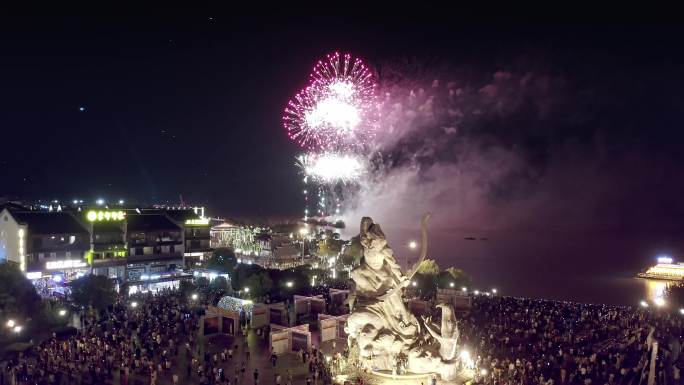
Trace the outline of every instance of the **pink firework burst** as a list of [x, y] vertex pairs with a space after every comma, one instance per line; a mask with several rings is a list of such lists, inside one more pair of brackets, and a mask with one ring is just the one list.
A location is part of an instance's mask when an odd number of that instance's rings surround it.
[[313, 150], [344, 150], [362, 147], [372, 137], [377, 120], [377, 104], [375, 98], [375, 84], [372, 73], [359, 58], [353, 59], [348, 53], [342, 56], [336, 52], [316, 64], [311, 75], [309, 86], [302, 90], [291, 99], [285, 109], [283, 121], [290, 138], [305, 148]]

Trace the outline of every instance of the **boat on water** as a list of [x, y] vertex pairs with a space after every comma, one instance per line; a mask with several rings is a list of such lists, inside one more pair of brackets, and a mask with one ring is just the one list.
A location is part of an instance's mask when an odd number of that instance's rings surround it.
[[659, 257], [657, 260], [657, 264], [649, 268], [644, 272], [637, 273], [637, 278], [669, 281], [676, 282], [684, 282], [684, 262], [674, 262], [672, 258], [668, 257]]

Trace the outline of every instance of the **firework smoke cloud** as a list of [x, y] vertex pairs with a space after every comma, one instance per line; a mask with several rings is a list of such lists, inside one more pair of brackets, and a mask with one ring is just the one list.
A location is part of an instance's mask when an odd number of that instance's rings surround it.
[[[535, 131], [552, 112], [562, 106], [562, 80], [543, 75], [498, 71], [479, 81], [454, 78], [447, 72], [424, 73], [418, 76], [390, 69], [388, 79], [379, 79], [379, 107], [382, 117], [369, 155], [371, 167], [359, 184], [359, 191], [345, 203], [344, 221], [352, 224], [365, 214], [377, 217], [397, 228], [411, 229], [424, 212], [435, 212], [433, 226], [447, 226], [453, 230], [467, 232], [480, 231], [510, 225], [506, 202], [519, 201], [539, 176], [541, 171], [530, 164], [530, 154], [505, 132], [516, 121]], [[510, 130], [520, 132], [520, 126]]]

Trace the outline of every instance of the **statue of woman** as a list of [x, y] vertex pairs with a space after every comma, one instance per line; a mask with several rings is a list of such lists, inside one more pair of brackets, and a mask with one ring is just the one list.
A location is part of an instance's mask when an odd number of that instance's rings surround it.
[[359, 345], [361, 357], [370, 357], [372, 352], [386, 352], [391, 362], [392, 354], [396, 354], [410, 346], [416, 339], [419, 329], [417, 320], [406, 308], [403, 302], [401, 289], [409, 284], [409, 278], [405, 276], [393, 255], [393, 251], [387, 244], [386, 238], [379, 225], [366, 216], [361, 220], [360, 239], [364, 252], [361, 264], [352, 271], [351, 275], [354, 285], [350, 294], [350, 303], [354, 304], [352, 313], [347, 321], [347, 331], [350, 343], [356, 341]]

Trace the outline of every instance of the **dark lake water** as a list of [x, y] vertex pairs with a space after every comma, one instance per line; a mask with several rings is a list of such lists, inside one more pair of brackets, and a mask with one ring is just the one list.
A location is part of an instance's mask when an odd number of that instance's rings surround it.
[[[477, 240], [464, 240], [464, 233], [431, 230], [429, 245], [429, 257], [436, 259], [443, 268], [453, 266], [464, 269], [473, 279], [473, 289], [488, 290], [495, 288], [502, 295], [624, 305], [636, 305], [643, 299], [652, 298], [665, 288], [664, 282], [641, 280], [634, 278], [638, 272], [654, 264], [656, 255], [667, 254], [677, 257], [684, 249], [683, 237], [678, 234], [579, 234], [575, 233], [558, 234], [541, 232], [537, 234], [515, 233], [496, 233], [476, 234]], [[417, 234], [408, 233], [402, 237], [416, 238]], [[400, 256], [405, 253], [395, 247], [396, 254]], [[391, 245], [401, 243], [390, 237]], [[479, 240], [484, 236], [488, 240]]]

